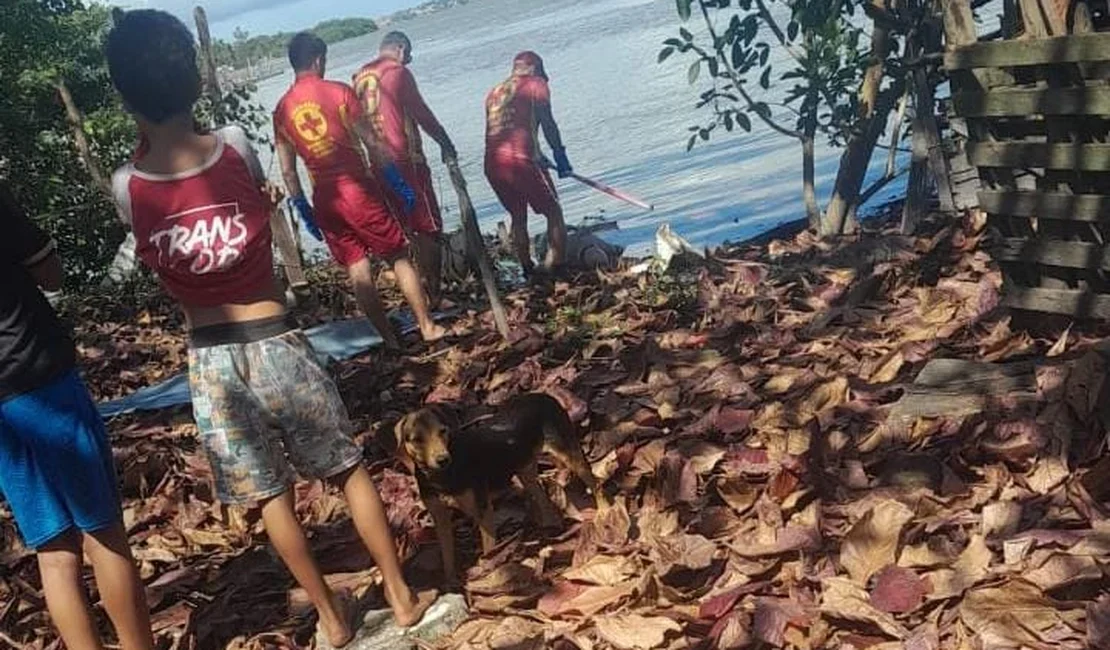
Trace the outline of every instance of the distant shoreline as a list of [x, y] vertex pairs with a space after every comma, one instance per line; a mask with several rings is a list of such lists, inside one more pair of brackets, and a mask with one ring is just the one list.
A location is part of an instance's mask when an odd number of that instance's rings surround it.
[[[372, 18], [377, 25], [377, 31], [383, 31], [391, 26], [401, 24], [419, 18], [426, 17], [479, 1], [480, 0], [428, 0], [414, 7], [397, 11], [382, 17]], [[237, 85], [256, 84], [281, 75], [286, 69], [286, 63], [283, 57], [272, 57], [257, 62], [247, 68], [225, 69], [221, 71], [221, 82]], [[376, 33], [373, 31], [331, 44], [335, 45]]]

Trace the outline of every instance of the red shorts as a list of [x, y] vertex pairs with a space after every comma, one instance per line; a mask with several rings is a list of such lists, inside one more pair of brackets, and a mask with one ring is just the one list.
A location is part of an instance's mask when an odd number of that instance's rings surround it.
[[530, 205], [534, 212], [547, 216], [556, 213], [559, 209], [559, 201], [555, 186], [548, 172], [533, 161], [519, 159], [509, 160], [500, 160], [487, 158], [485, 168], [487, 178], [503, 206], [515, 218], [527, 217], [527, 210]]
[[406, 182], [415, 191], [417, 198], [416, 205], [411, 213], [406, 214], [401, 199], [392, 191], [386, 191], [387, 200], [393, 213], [409, 232], [427, 234], [437, 234], [442, 232], [442, 218], [434, 187], [430, 168], [425, 163], [396, 163]]
[[346, 180], [317, 186], [314, 191], [314, 207], [318, 225], [335, 260], [344, 267], [349, 267], [365, 258], [368, 252], [378, 257], [389, 259], [402, 252], [408, 245], [405, 233], [382, 198], [380, 188], [371, 180], [361, 182]]

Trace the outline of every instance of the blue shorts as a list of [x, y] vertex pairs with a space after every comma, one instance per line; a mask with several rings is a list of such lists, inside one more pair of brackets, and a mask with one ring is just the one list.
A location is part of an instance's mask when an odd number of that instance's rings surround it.
[[122, 521], [119, 496], [111, 449], [103, 423], [83, 382], [74, 369], [44, 387], [0, 401], [0, 490], [8, 501], [26, 546], [37, 549], [71, 529], [94, 533]]

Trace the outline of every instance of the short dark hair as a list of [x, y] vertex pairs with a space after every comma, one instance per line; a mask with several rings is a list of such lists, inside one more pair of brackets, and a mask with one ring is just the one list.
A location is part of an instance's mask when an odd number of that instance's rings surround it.
[[154, 123], [162, 123], [175, 116], [191, 112], [201, 93], [201, 77], [198, 69], [196, 48], [192, 34], [180, 20], [166, 12], [154, 10], [135, 10], [116, 16], [116, 24], [108, 35], [105, 49], [112, 81], [129, 110]]
[[293, 69], [297, 72], [308, 70], [317, 60], [327, 54], [327, 44], [321, 38], [308, 31], [296, 34], [291, 40], [288, 47], [288, 56]]
[[384, 36], [380, 45], [380, 49], [398, 46], [402, 47], [408, 51], [412, 51], [412, 43], [408, 36], [403, 32], [399, 31], [391, 31]]

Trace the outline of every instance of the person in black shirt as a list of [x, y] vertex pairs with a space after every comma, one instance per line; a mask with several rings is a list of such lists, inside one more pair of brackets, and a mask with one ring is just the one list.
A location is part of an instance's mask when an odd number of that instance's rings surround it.
[[0, 237], [0, 413], [0, 492], [7, 499], [26, 545], [36, 550], [47, 606], [66, 646], [73, 649], [103, 650], [84, 590], [83, 552], [91, 559], [101, 597], [125, 650], [152, 650], [153, 643], [144, 588], [133, 560], [123, 523], [111, 448], [100, 416], [76, 369], [74, 344], [40, 289], [60, 290], [64, 271], [52, 240], [27, 218], [5, 186], [0, 183], [0, 221], [5, 236]]

